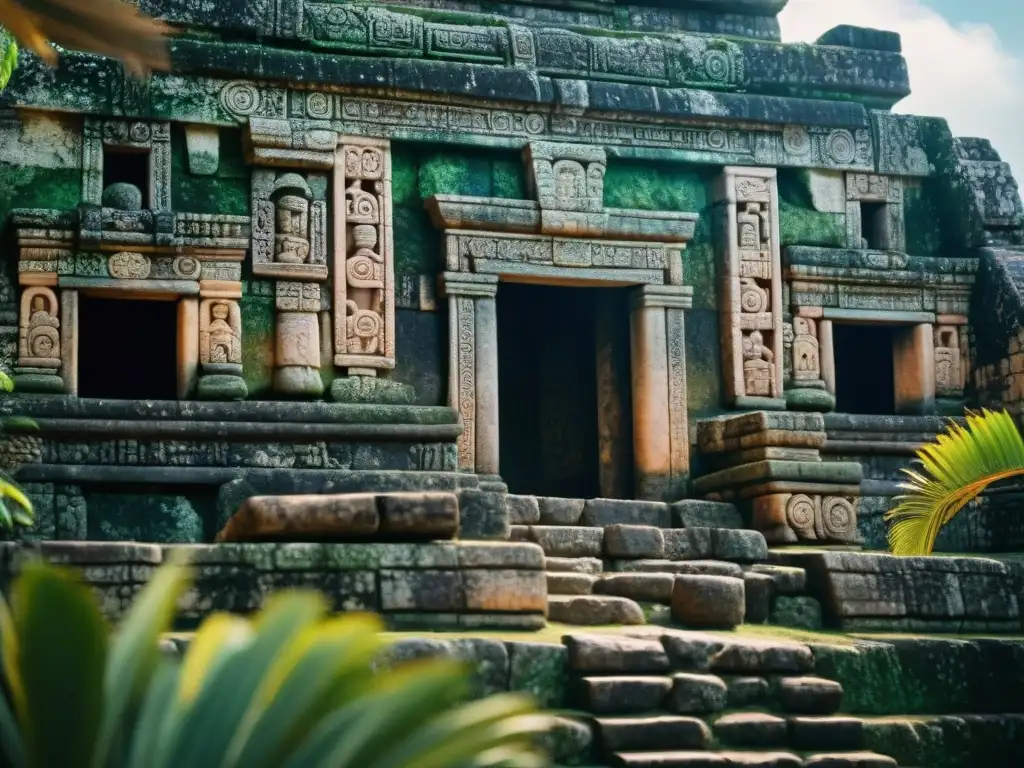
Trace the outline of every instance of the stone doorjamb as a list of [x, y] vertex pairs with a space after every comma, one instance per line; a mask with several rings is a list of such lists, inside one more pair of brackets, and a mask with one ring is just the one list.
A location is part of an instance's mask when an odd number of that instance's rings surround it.
[[[640, 285], [633, 289], [630, 318], [635, 494], [638, 498], [659, 500], [682, 494], [689, 472], [689, 435], [687, 405], [684, 310], [691, 308], [693, 287], [669, 285]], [[460, 470], [488, 476], [500, 475], [499, 434], [498, 346], [496, 304], [500, 275], [448, 271], [443, 274], [443, 289], [449, 300], [449, 404], [460, 413], [464, 430], [458, 441]], [[532, 282], [545, 282], [544, 276], [537, 274]], [[523, 275], [517, 270], [512, 279], [522, 280]]]

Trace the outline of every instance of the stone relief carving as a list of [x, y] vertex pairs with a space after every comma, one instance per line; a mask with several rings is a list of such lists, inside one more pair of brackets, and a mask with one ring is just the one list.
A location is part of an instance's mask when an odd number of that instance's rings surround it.
[[149, 277], [152, 267], [151, 260], [142, 253], [134, 252], [118, 252], [109, 258], [107, 265], [110, 276], [119, 279], [133, 279], [142, 280]]
[[[851, 248], [906, 252], [905, 218], [902, 179], [865, 173], [847, 173], [846, 178], [846, 207], [847, 245]], [[873, 204], [879, 209], [873, 213], [865, 209], [864, 203]], [[864, 221], [864, 215], [870, 215], [872, 220]], [[871, 239], [864, 237], [866, 231]]]
[[22, 295], [19, 329], [19, 366], [24, 367], [57, 369], [61, 364], [61, 345], [58, 296], [49, 288], [38, 286], [25, 289]]
[[814, 542], [820, 544], [859, 544], [857, 521], [860, 498], [852, 496], [806, 493], [763, 495], [754, 500], [754, 527], [763, 532], [770, 544], [790, 544]]
[[723, 201], [722, 218], [725, 268], [722, 272], [724, 329], [728, 341], [725, 353], [729, 375], [731, 398], [750, 397], [781, 398], [784, 366], [781, 269], [777, 227], [778, 205], [774, 170], [749, 170], [728, 168], [719, 183], [719, 199]]
[[[519, 149], [523, 140], [567, 141], [598, 146], [624, 146], [681, 151], [705, 157], [694, 162], [759, 166], [823, 168], [874, 172], [875, 153], [870, 129], [792, 125], [781, 128], [714, 128], [695, 121], [657, 122], [603, 120], [569, 113], [551, 114], [536, 110], [425, 103], [421, 101], [362, 97], [300, 89], [287, 89], [243, 81], [209, 80], [190, 84], [190, 88], [204, 90], [210, 109], [243, 125], [266, 119], [292, 124], [288, 149], [266, 150], [263, 161], [287, 156], [294, 166], [298, 144], [309, 145], [294, 132], [298, 121], [320, 121], [314, 132], [329, 126], [332, 133], [387, 138], [400, 134], [404, 139], [436, 140], [439, 133], [481, 136], [496, 145]], [[303, 156], [325, 169], [329, 163], [310, 148]], [[906, 175], [927, 176], [928, 167], [914, 166]]]
[[934, 332], [934, 357], [936, 394], [941, 397], [963, 397], [965, 382], [964, 369], [961, 348], [961, 329], [956, 326], [938, 326]]
[[254, 275], [296, 280], [327, 280], [326, 245], [327, 212], [324, 198], [327, 183], [325, 176], [316, 174], [303, 175], [295, 172], [281, 173], [260, 169], [253, 172], [253, 197], [252, 252]]
[[334, 279], [335, 365], [371, 371], [394, 368], [394, 286], [392, 232], [390, 218], [390, 155], [387, 143], [368, 141], [364, 143], [346, 143], [339, 149], [335, 172], [336, 204], [341, 206], [340, 229], [336, 231], [336, 241], [345, 244], [337, 254]]
[[821, 376], [818, 335], [815, 320], [803, 317], [795, 317], [793, 321], [792, 364], [792, 378], [795, 382], [812, 381], [820, 380]]
[[240, 374], [241, 364], [241, 339], [242, 331], [240, 311], [237, 302], [218, 299], [206, 299], [201, 302], [200, 311], [200, 362], [205, 366], [237, 366]]

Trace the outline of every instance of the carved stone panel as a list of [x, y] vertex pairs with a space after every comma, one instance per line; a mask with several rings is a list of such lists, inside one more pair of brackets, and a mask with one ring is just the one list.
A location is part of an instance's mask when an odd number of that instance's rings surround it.
[[816, 323], [813, 319], [802, 317], [794, 317], [793, 322], [792, 365], [792, 379], [796, 382], [820, 380], [821, 376], [819, 345]]
[[965, 383], [965, 367], [962, 356], [961, 343], [961, 338], [962, 329], [957, 326], [948, 325], [936, 327], [934, 333], [935, 348], [934, 353], [936, 395], [940, 397], [949, 397], [958, 398], [963, 396]]
[[60, 310], [57, 296], [50, 288], [40, 286], [26, 288], [22, 294], [19, 329], [19, 367], [57, 369], [61, 366]]
[[723, 348], [729, 398], [735, 402], [741, 398], [780, 398], [782, 394], [784, 350], [776, 172], [772, 169], [749, 169], [727, 168], [718, 182], [716, 193], [719, 204], [719, 224], [721, 229], [722, 271]]
[[847, 246], [854, 249], [905, 252], [906, 248], [903, 183], [902, 178], [863, 173], [847, 173], [846, 178], [846, 205]]
[[335, 365], [346, 368], [392, 369], [395, 361], [394, 332], [394, 294], [393, 241], [391, 217], [391, 163], [388, 143], [367, 139], [345, 139], [339, 148], [334, 173], [335, 216], [334, 295], [334, 343]]
[[230, 300], [207, 299], [201, 302], [200, 313], [200, 361], [204, 367], [233, 366], [241, 367], [241, 318], [238, 303]]
[[253, 210], [252, 233], [253, 274], [299, 281], [322, 281], [327, 279], [326, 240], [326, 177], [316, 174], [282, 173], [261, 169], [253, 172], [252, 206]]
[[857, 521], [860, 499], [852, 496], [807, 494], [797, 493], [793, 494], [774, 494], [755, 498], [753, 505], [753, 526], [762, 532], [770, 544], [792, 544], [813, 542], [819, 544], [859, 544]]

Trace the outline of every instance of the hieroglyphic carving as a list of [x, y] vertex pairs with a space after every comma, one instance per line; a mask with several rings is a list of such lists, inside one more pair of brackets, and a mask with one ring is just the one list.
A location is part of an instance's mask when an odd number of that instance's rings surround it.
[[351, 139], [339, 146], [335, 169], [335, 242], [341, 246], [335, 248], [334, 287], [334, 326], [335, 364], [340, 367], [368, 369], [389, 369], [394, 367], [394, 287], [391, 212], [391, 170], [389, 145], [385, 142]]
[[776, 177], [775, 170], [727, 168], [719, 181], [717, 193], [720, 202], [724, 269], [722, 270], [724, 351], [730, 398], [751, 397], [781, 398], [784, 364], [782, 298]]
[[817, 381], [821, 379], [819, 344], [816, 324], [813, 319], [798, 316], [793, 319], [792, 368], [792, 379], [797, 382], [810, 381]]
[[240, 310], [237, 302], [228, 300], [208, 299], [201, 302], [200, 311], [200, 362], [205, 366], [241, 366], [241, 335], [242, 331]]
[[19, 356], [18, 363], [20, 367], [57, 369], [61, 366], [60, 316], [58, 300], [56, 295], [50, 288], [39, 286], [26, 288], [22, 294], [21, 301], [19, 329]]
[[475, 365], [476, 347], [474, 302], [471, 297], [459, 296], [455, 298], [454, 327], [454, 336], [457, 340], [456, 348], [455, 367], [457, 385], [454, 389], [455, 401], [454, 405], [458, 410], [463, 422], [463, 430], [458, 439], [460, 468], [475, 469], [476, 377]]
[[965, 367], [963, 363], [961, 347], [961, 329], [956, 326], [938, 326], [934, 332], [934, 357], [936, 394], [940, 397], [963, 397], [965, 380], [964, 373]]
[[148, 278], [152, 267], [151, 260], [142, 253], [132, 252], [120, 252], [112, 255], [109, 259], [107, 265], [110, 276], [121, 279], [135, 279], [140, 280]]

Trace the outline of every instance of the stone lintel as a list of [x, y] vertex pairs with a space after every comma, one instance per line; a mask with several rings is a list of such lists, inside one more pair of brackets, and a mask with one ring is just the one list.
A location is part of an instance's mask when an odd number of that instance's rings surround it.
[[479, 273], [485, 273], [507, 277], [510, 281], [533, 282], [548, 284], [622, 286], [632, 285], [659, 285], [664, 283], [665, 270], [648, 269], [573, 267], [554, 266], [492, 260], [478, 260], [475, 265]]
[[499, 278], [497, 274], [480, 274], [474, 273], [445, 271], [442, 278], [442, 289], [444, 294], [451, 296], [465, 296], [477, 298], [495, 297], [497, 290]]
[[131, 293], [158, 296], [174, 295], [181, 296], [197, 296], [200, 292], [199, 282], [184, 280], [145, 280], [67, 276], [61, 276], [58, 281], [59, 287], [65, 289], [93, 290], [97, 292], [114, 293]]
[[928, 312], [913, 312], [867, 309], [851, 309], [824, 307], [822, 315], [823, 319], [867, 323], [904, 324], [930, 324], [935, 322], [936, 314]]
[[241, 282], [235, 281], [209, 280], [201, 280], [199, 283], [200, 293], [200, 297], [207, 298], [237, 299], [242, 299], [242, 287]]

